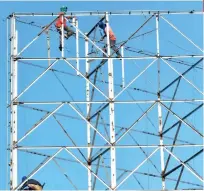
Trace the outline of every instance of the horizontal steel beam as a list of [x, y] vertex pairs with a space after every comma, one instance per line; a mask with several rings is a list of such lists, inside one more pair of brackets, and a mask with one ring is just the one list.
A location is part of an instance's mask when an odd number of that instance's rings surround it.
[[[96, 146], [67, 146], [63, 145], [65, 146], [16, 146], [16, 148], [20, 150], [33, 149], [54, 149], [63, 148], [72, 149], [76, 149], [80, 148], [81, 149], [94, 148], [98, 149], [99, 148], [111, 148], [111, 146], [98, 145]], [[164, 146], [167, 147], [203, 147], [204, 145], [204, 144], [179, 144], [175, 145], [171, 144], [167, 144], [167, 145], [136, 145], [114, 145], [114, 147], [119, 148], [140, 148], [155, 148]]]
[[[25, 150], [19, 150], [19, 151], [34, 155], [42, 156], [46, 157], [50, 157], [52, 155], [50, 155], [43, 153], [36, 152]], [[142, 172], [137, 171], [133, 174], [145, 175], [143, 176], [148, 176], [156, 178], [161, 178], [161, 176], [159, 175], [153, 174]], [[60, 157], [56, 157], [53, 159], [61, 160], [67, 162], [75, 163], [79, 163], [79, 162], [73, 159], [69, 159]], [[183, 181], [182, 180], [179, 182], [186, 184], [202, 187], [202, 185], [191, 182]], [[132, 170], [121, 168], [117, 168], [118, 171], [132, 172]], [[174, 178], [166, 177], [167, 180], [174, 181], [176, 182], [178, 180]], [[99, 166], [100, 168], [104, 168], [104, 165], [100, 164], [99, 165], [95, 164], [91, 164], [94, 166]], [[106, 165], [105, 166], [105, 167], [110, 169], [110, 166]], [[84, 163], [85, 165], [87, 164], [85, 163]]]
[[[197, 11], [193, 10], [187, 11], [183, 11], [159, 10], [146, 10], [142, 11], [134, 10], [126, 10], [124, 11], [115, 11], [107, 12], [108, 16], [109, 15], [115, 16], [120, 15], [137, 15], [141, 16], [148, 15], [156, 14], [165, 15], [181, 15], [196, 14], [201, 15], [204, 13], [201, 11]], [[104, 16], [104, 15], [106, 12], [107, 11], [72, 11], [65, 15], [66, 16], [73, 16], [71, 15], [78, 16]], [[56, 13], [50, 12], [46, 12], [38, 13], [40, 12], [32, 13], [25, 13], [17, 12], [10, 15], [9, 14], [9, 18], [13, 16], [12, 15], [21, 17], [26, 16], [58, 16], [59, 14], [55, 12]]]
[[46, 101], [30, 101], [26, 102], [26, 101], [13, 102], [14, 105], [22, 105], [39, 104], [72, 104], [82, 104], [93, 103], [97, 104], [106, 103], [125, 104], [141, 104], [154, 103], [158, 102], [163, 103], [172, 103], [170, 102], [179, 103], [183, 103], [200, 102], [204, 102], [204, 99], [197, 99], [185, 100], [185, 99], [183, 100], [151, 100], [147, 100], [125, 101]]
[[[118, 58], [114, 57], [109, 57], [110, 59], [117, 60], [122, 60], [120, 59], [129, 60], [136, 60], [153, 59], [160, 58], [167, 59], [171, 59], [184, 58], [182, 59], [189, 58], [204, 58], [204, 55], [182, 55], [164, 56], [158, 56], [154, 55], [156, 56], [140, 56], [122, 57]], [[37, 61], [41, 61], [46, 60], [44, 61], [51, 60], [63, 60], [65, 59], [69, 61], [71, 60], [75, 60], [74, 61], [78, 59], [79, 60], [101, 60], [106, 58], [104, 57], [79, 57], [81, 58], [73, 57], [64, 57], [66, 58], [58, 57], [49, 58], [45, 57], [35, 57], [37, 58], [31, 57], [15, 57], [16, 60], [20, 61], [20, 60]]]

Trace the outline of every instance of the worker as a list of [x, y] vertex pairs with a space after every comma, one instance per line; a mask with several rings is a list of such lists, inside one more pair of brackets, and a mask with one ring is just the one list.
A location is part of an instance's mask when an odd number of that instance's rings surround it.
[[[64, 6], [60, 8], [61, 13], [60, 11], [59, 16], [55, 24], [55, 26], [60, 35], [60, 44], [59, 48], [61, 52], [62, 50], [62, 44], [61, 39], [62, 41], [61, 36], [62, 32], [61, 31], [61, 27], [63, 23], [64, 25], [64, 30], [66, 33], [64, 35], [65, 38], [67, 39], [71, 36], [75, 34], [76, 33], [67, 26], [65, 17], [64, 16], [63, 22], [62, 20], [62, 16], [66, 14], [67, 10], [67, 7]], [[67, 19], [71, 19], [75, 17], [72, 16], [68, 16], [67, 18], [66, 16]]]
[[[118, 49], [115, 44], [116, 44], [116, 37], [113, 32], [110, 26], [109, 27], [109, 38], [110, 46], [115, 53], [116, 51], [117, 57], [118, 58], [122, 57], [121, 56], [121, 55]], [[107, 35], [107, 28], [106, 24], [104, 24], [101, 20], [98, 25], [99, 25], [99, 27], [103, 30], [104, 34], [105, 35], [101, 38], [101, 42]], [[105, 51], [103, 52], [107, 52], [106, 47], [106, 45], [103, 50]]]
[[[20, 190], [37, 190], [41, 191], [43, 189], [44, 183], [42, 186], [37, 180], [33, 179], [28, 179], [23, 185]], [[24, 176], [22, 178], [22, 182], [24, 182], [27, 178], [28, 177]]]

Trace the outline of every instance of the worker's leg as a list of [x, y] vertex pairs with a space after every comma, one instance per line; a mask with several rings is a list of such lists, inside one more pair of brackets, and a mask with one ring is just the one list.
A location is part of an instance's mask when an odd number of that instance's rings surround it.
[[[105, 45], [102, 50], [106, 53], [107, 53], [107, 50], [106, 45]], [[101, 63], [105, 63], [107, 60], [108, 59], [102, 59]], [[108, 57], [104, 54], [103, 52], [103, 57]]]
[[61, 27], [56, 27], [58, 33], [61, 35]]
[[[106, 45], [105, 45], [102, 50], [106, 53], [107, 53], [107, 50]], [[103, 57], [107, 57], [106, 56], [103, 52]]]
[[60, 27], [56, 27], [58, 33], [60, 34], [59, 39], [59, 48], [61, 52], [62, 50], [62, 41], [61, 36], [62, 32], [61, 34], [61, 28]]
[[68, 38], [74, 34], [76, 33], [67, 26], [64, 26], [64, 29], [67, 33], [67, 38]]
[[114, 40], [110, 40], [110, 46], [115, 53], [116, 51], [117, 57], [121, 57], [121, 55], [118, 49], [115, 45], [116, 41]]

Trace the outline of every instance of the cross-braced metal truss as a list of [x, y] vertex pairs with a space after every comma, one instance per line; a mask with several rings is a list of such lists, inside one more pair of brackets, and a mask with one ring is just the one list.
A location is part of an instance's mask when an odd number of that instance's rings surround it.
[[[62, 20], [66, 19], [71, 27], [75, 32], [75, 36], [65, 40], [64, 23], [61, 28], [61, 34], [58, 33], [54, 26], [55, 21], [59, 18], [58, 14], [24, 13], [14, 13], [8, 17], [10, 32], [7, 36], [10, 41], [10, 60], [8, 80], [9, 85], [8, 123], [10, 135], [10, 190], [18, 190], [26, 182], [21, 182], [20, 177], [26, 175], [28, 179], [33, 178], [46, 183], [45, 189], [63, 189], [106, 190], [128, 190], [135, 189], [150, 190], [154, 189], [165, 190], [189, 189], [202, 190], [203, 186], [202, 170], [203, 166], [203, 120], [202, 116], [203, 100], [203, 50], [202, 13], [193, 11], [187, 12], [155, 11], [123, 11], [121, 12], [73, 12], [68, 15], [63, 15]], [[108, 32], [105, 41], [100, 40], [101, 31], [98, 26], [99, 21], [106, 23], [107, 31], [111, 25], [117, 37], [117, 50], [112, 52]], [[196, 33], [191, 25], [187, 26], [184, 21], [188, 20], [196, 25]], [[114, 56], [118, 50], [122, 54], [121, 59]], [[58, 50], [59, 37], [62, 47], [61, 51]], [[74, 16], [71, 21], [65, 16]], [[118, 19], [122, 24], [118, 26]], [[123, 39], [120, 43], [118, 39]]]

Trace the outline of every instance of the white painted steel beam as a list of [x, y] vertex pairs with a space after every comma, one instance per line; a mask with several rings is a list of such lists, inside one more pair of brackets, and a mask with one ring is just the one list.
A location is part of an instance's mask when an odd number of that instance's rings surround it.
[[[185, 58], [204, 58], [204, 55], [179, 55], [165, 56], [160, 55], [159, 58], [168, 59], [178, 59]], [[55, 57], [51, 58], [47, 58], [43, 57], [39, 58], [25, 57], [17, 57], [18, 60], [35, 61], [52, 60], [64, 60], [64, 58], [59, 58]], [[124, 60], [143, 60], [156, 59], [159, 57], [155, 56], [132, 56], [130, 57], [123, 57]], [[79, 60], [86, 60], [86, 57], [78, 57], [80, 58], [74, 57], [66, 57], [66, 60], [70, 61], [73, 60], [75, 60], [74, 61], [78, 59]], [[104, 59], [104, 57], [89, 57], [90, 60], [99, 60]], [[121, 60], [121, 58], [111, 57], [112, 60]], [[130, 62], [129, 64], [131, 64]]]
[[[161, 10], [141, 10], [143, 11], [135, 10], [126, 10], [122, 11], [114, 11], [108, 12], [108, 15], [116, 16], [121, 15], [131, 16], [132, 15], [136, 15], [140, 16], [157, 14], [162, 15], [201, 15], [204, 13], [201, 11], [179, 11]], [[72, 16], [72, 15], [80, 17], [86, 16], [84, 17], [91, 16], [104, 16], [105, 12], [103, 11], [72, 11], [65, 15], [66, 16]], [[33, 13], [20, 13], [17, 12], [13, 14], [17, 15], [15, 16], [24, 17], [28, 16], [35, 17], [35, 16], [37, 17], [41, 16], [46, 17], [54, 17], [58, 16], [58, 13], [51, 13], [53, 12], [47, 13], [37, 13], [39, 12]]]
[[[87, 150], [89, 148], [95, 149], [102, 148], [110, 148], [111, 146], [100, 145], [88, 146], [84, 145], [78, 146], [71, 146], [65, 145], [63, 146], [21, 146], [15, 147], [19, 150], [33, 150], [38, 149], [40, 150], [49, 149], [49, 150], [62, 148], [73, 149], [85, 149]], [[148, 145], [115, 145], [116, 148], [120, 149], [133, 148], [131, 149], [139, 148], [137, 149], [144, 148], [153, 148], [162, 147], [159, 145], [154, 144], [150, 144]], [[164, 147], [168, 148], [175, 147], [180, 148], [191, 147], [203, 147], [204, 145], [204, 144], [171, 144], [166, 144], [161, 146]]]
[[[109, 115], [110, 133], [110, 142], [112, 146], [111, 145], [110, 151], [110, 155], [111, 173], [110, 178], [111, 176], [111, 188], [114, 190], [117, 184], [116, 179], [116, 149], [114, 143], [115, 145], [115, 109], [114, 104], [115, 103], [111, 102], [109, 104]], [[108, 59], [108, 84], [109, 100], [113, 100], [114, 98], [114, 81], [113, 60], [109, 58]], [[107, 53], [109, 57], [111, 55], [110, 48], [110, 43], [109, 24], [109, 19], [107, 11], [106, 13], [105, 19], [106, 23], [106, 29], [107, 47]]]
[[[165, 182], [165, 177], [163, 176], [165, 167], [164, 162], [164, 157], [163, 142], [163, 138], [162, 134], [163, 130], [162, 115], [162, 111], [160, 101], [160, 94], [158, 93], [158, 104], [157, 102], [158, 108], [158, 123], [160, 139], [160, 156], [161, 172], [162, 186], [162, 190], [165, 190], [166, 185]], [[157, 54], [158, 58], [160, 56], [160, 52], [159, 33], [159, 15], [156, 15], [156, 44]], [[157, 69], [158, 77], [158, 91], [159, 93], [160, 91], [160, 83], [161, 79], [160, 70], [160, 60], [159, 58], [157, 62], [158, 70]]]
[[[87, 152], [88, 168], [88, 191], [91, 191], [92, 187], [92, 181], [91, 166], [91, 162], [90, 164], [91, 158], [91, 147], [90, 149], [91, 143], [91, 130], [90, 123], [87, 123]], [[86, 108], [87, 119], [89, 118], [90, 108], [91, 108], [90, 105], [90, 85], [88, 81], [86, 81], [86, 97], [87, 105], [86, 103], [87, 110]], [[85, 57], [87, 57], [86, 62], [86, 75], [88, 75], [89, 71], [90, 65], [88, 61], [89, 46], [88, 42], [89, 42], [87, 38], [85, 40]]]
[[15, 101], [14, 104], [21, 105], [26, 105], [47, 104], [59, 104], [63, 103], [68, 104], [88, 104], [86, 103], [95, 104], [99, 104], [104, 103], [104, 104], [108, 103], [113, 102], [116, 104], [138, 104], [153, 103], [157, 102], [164, 103], [183, 103], [200, 102], [204, 102], [204, 99], [195, 99], [173, 100], [160, 100], [156, 99], [158, 100], [138, 100], [132, 101], [127, 100], [123, 101], [124, 100], [118, 101], [69, 101], [71, 100], [63, 101], [46, 101], [48, 102], [43, 101], [39, 102], [41, 101], [19, 101], [21, 102]]
[[11, 128], [10, 139], [10, 190], [12, 190], [17, 186], [18, 178], [18, 161], [17, 150], [15, 147], [15, 143], [17, 142], [18, 136], [17, 132], [18, 128], [17, 126], [18, 124], [17, 109], [17, 105], [14, 105], [13, 103], [13, 99], [17, 96], [18, 92], [18, 63], [15, 59], [15, 58], [18, 53], [18, 49], [17, 51], [18, 45], [18, 34], [16, 28], [16, 17], [13, 15], [11, 19], [11, 55], [10, 60], [11, 68], [11, 72], [10, 76], [11, 80], [11, 88], [10, 86], [11, 94], [11, 125], [10, 130]]
[[79, 39], [78, 24], [78, 20], [76, 18], [72, 18], [74, 19], [72, 20], [76, 27], [76, 59], [77, 57], [76, 62], [77, 75], [79, 75], [79, 72], [78, 71], [80, 70], [79, 66], [80, 68], [79, 61]]

